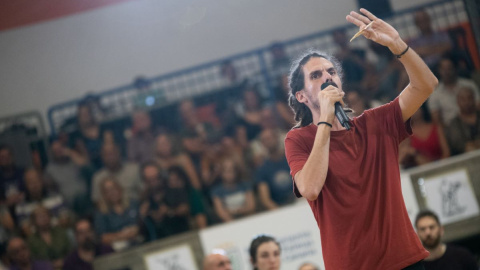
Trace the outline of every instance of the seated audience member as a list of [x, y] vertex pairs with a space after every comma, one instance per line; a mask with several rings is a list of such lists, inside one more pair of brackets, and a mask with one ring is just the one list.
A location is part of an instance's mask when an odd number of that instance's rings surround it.
[[23, 239], [19, 237], [14, 237], [9, 240], [7, 246], [7, 253], [9, 260], [11, 264], [10, 266], [10, 270], [53, 270], [54, 268], [52, 264], [47, 261], [43, 261], [33, 260], [29, 249], [27, 245]]
[[260, 168], [259, 167], [256, 173], [256, 179], [260, 201], [266, 209], [274, 209], [281, 205], [284, 205], [293, 201], [295, 197], [292, 191], [292, 187], [289, 167], [283, 149], [279, 147], [279, 139], [274, 130], [270, 129], [264, 129], [260, 135], [260, 138], [263, 145], [268, 151], [268, 157]]
[[281, 248], [279, 243], [273, 237], [265, 235], [259, 235], [252, 240], [249, 250], [250, 260], [255, 270], [279, 270], [281, 266]]
[[305, 263], [301, 265], [298, 270], [321, 270], [318, 267], [311, 263]]
[[149, 235], [151, 240], [168, 236], [184, 232], [190, 230], [190, 218], [193, 217], [197, 228], [205, 228], [207, 223], [201, 196], [196, 189], [190, 188], [188, 178], [185, 172], [179, 167], [169, 167], [166, 183], [162, 181], [159, 168], [154, 163], [144, 165], [142, 173], [146, 188], [151, 189], [145, 192], [146, 195], [141, 207], [141, 216], [147, 219], [147, 226], [153, 225], [155, 231], [153, 236]]
[[256, 137], [260, 133], [261, 129], [262, 114], [262, 102], [261, 98], [255, 88], [249, 88], [244, 90], [242, 100], [236, 108], [236, 114], [239, 120], [246, 128], [247, 135], [247, 139], [250, 141]]
[[427, 65], [431, 68], [435, 67], [439, 60], [440, 60], [441, 56], [451, 51], [453, 47], [453, 44], [449, 36], [446, 32], [440, 31], [435, 31], [432, 26], [431, 21], [430, 15], [423, 9], [422, 9], [415, 12], [414, 17], [414, 21], [416, 26], [420, 33], [419, 33], [418, 37], [413, 39], [409, 41], [409, 45], [421, 56]]
[[25, 179], [26, 190], [25, 195], [25, 200], [17, 205], [15, 208], [16, 220], [18, 225], [22, 228], [23, 232], [28, 236], [31, 232], [32, 228], [30, 217], [37, 206], [42, 206], [48, 209], [51, 215], [52, 221], [54, 224], [58, 224], [63, 226], [67, 224], [69, 221], [71, 213], [65, 205], [64, 198], [60, 195], [49, 191], [45, 188], [44, 183], [39, 174], [35, 169], [28, 169], [25, 173], [24, 179]]
[[138, 200], [141, 189], [141, 183], [138, 165], [133, 163], [122, 162], [119, 149], [115, 144], [104, 144], [102, 147], [102, 159], [104, 167], [94, 175], [92, 186], [92, 202], [98, 202], [100, 195], [100, 184], [103, 179], [107, 178], [114, 178], [121, 185], [126, 196], [130, 199]]
[[290, 89], [289, 85], [288, 76], [288, 71], [287, 74], [282, 74], [279, 78], [277, 87], [275, 87], [275, 109], [278, 113], [280, 117], [281, 121], [281, 125], [283, 129], [287, 129], [288, 130], [292, 128], [295, 124], [294, 115], [291, 109], [288, 104], [288, 97]]
[[430, 162], [449, 157], [450, 153], [448, 145], [442, 128], [431, 121], [431, 117], [426, 104], [423, 104], [411, 118], [413, 135], [400, 147], [409, 149], [400, 151], [402, 154], [400, 158], [400, 162], [405, 168], [408, 167], [422, 165]]
[[203, 265], [203, 270], [233, 270], [232, 266], [231, 261], [226, 255], [225, 251], [221, 250], [214, 250], [214, 252], [208, 255], [204, 258]]
[[169, 135], [164, 133], [157, 136], [155, 142], [155, 160], [161, 169], [166, 171], [169, 168], [173, 166], [178, 166], [183, 168], [187, 174], [191, 182], [192, 187], [199, 190], [201, 187], [200, 181], [194, 164], [189, 156], [183, 152], [176, 150]]
[[196, 228], [205, 228], [207, 224], [204, 208], [200, 193], [196, 190], [190, 187], [188, 177], [182, 168], [178, 167], [172, 167], [168, 169], [168, 175], [166, 183], [164, 202], [166, 213], [164, 221], [167, 230], [167, 234], [171, 235], [187, 231], [190, 229], [190, 217], [194, 217]]
[[57, 187], [59, 192], [63, 197], [67, 206], [68, 207], [78, 213], [86, 213], [90, 207], [87, 206], [89, 200], [87, 200], [89, 183], [93, 173], [93, 168], [88, 164], [88, 160], [74, 151], [66, 147], [58, 140], [51, 143], [51, 150], [52, 158], [47, 166], [46, 170], [47, 174], [51, 176]]
[[480, 148], [480, 110], [476, 108], [475, 103], [474, 92], [471, 88], [463, 87], [459, 89], [457, 96], [457, 103], [460, 110], [459, 115], [452, 120], [446, 130], [446, 135], [452, 154], [455, 155], [475, 150]]
[[71, 250], [71, 244], [67, 234], [67, 231], [57, 226], [52, 226], [51, 221], [50, 213], [45, 207], [39, 206], [34, 211], [31, 218], [35, 228], [35, 233], [28, 237], [27, 242], [29, 246], [32, 256], [34, 259], [50, 261], [56, 269], [62, 268], [63, 264], [63, 260], [65, 257]]
[[354, 91], [349, 91], [346, 95], [346, 102], [348, 105], [352, 110], [351, 116], [354, 117], [360, 116], [365, 110], [369, 108], [366, 101], [365, 100], [358, 92]]
[[70, 139], [71, 147], [84, 157], [88, 159], [95, 169], [100, 169], [102, 165], [101, 152], [102, 145], [106, 143], [114, 143], [114, 137], [112, 132], [104, 129], [97, 122], [93, 114], [91, 106], [87, 103], [82, 103], [78, 105], [77, 118], [77, 131], [71, 134]]
[[152, 160], [154, 158], [155, 150], [152, 146], [154, 145], [155, 141], [155, 136], [151, 125], [152, 125], [150, 116], [147, 111], [140, 111], [133, 112], [132, 121], [131, 136], [127, 142], [127, 152], [128, 160], [134, 163], [141, 164], [148, 161]]
[[100, 184], [101, 196], [98, 205], [98, 209], [95, 215], [94, 224], [95, 222], [95, 230], [98, 234], [103, 244], [112, 246], [114, 250], [122, 250], [138, 242], [139, 231], [138, 222], [139, 215], [138, 204], [134, 201], [130, 199], [124, 194], [122, 186], [113, 179], [106, 177]]
[[92, 264], [94, 259], [100, 256], [108, 254], [113, 252], [113, 250], [110, 246], [104, 245], [98, 242], [96, 235], [92, 227], [91, 222], [87, 219], [79, 219], [75, 224], [74, 229], [77, 248], [65, 258], [63, 268], [65, 270], [93, 270], [93, 266]]
[[235, 218], [248, 215], [254, 213], [255, 209], [255, 201], [252, 188], [250, 184], [241, 181], [241, 176], [239, 172], [239, 169], [234, 160], [226, 158], [221, 163], [221, 168], [220, 183], [212, 189], [211, 194], [216, 214], [221, 220], [225, 222], [233, 220]]
[[480, 108], [480, 94], [477, 85], [471, 80], [458, 77], [456, 64], [450, 57], [442, 57], [438, 65], [438, 71], [440, 78], [438, 86], [428, 100], [428, 105], [432, 114], [434, 122], [442, 124], [444, 127], [449, 125], [450, 121], [458, 115], [459, 111], [457, 101], [457, 94], [459, 89], [463, 87], [468, 87], [474, 90], [475, 101], [478, 108]]
[[448, 244], [442, 243], [442, 238], [444, 233], [444, 229], [441, 225], [437, 215], [429, 210], [425, 210], [417, 214], [415, 221], [415, 226], [417, 230], [417, 233], [423, 245], [430, 253], [428, 257], [424, 259], [423, 263], [426, 270], [444, 270], [442, 269], [448, 270], [452, 269], [459, 270], [477, 270], [479, 269], [474, 257], [470, 252], [463, 248]]
[[[286, 135], [286, 131], [279, 127], [277, 119], [273, 110], [271, 107], [264, 107], [261, 111], [261, 130], [271, 129], [277, 138], [278, 146], [282, 152], [284, 150], [284, 139]], [[251, 154], [254, 166], [257, 168], [262, 165], [264, 161], [269, 155], [268, 150], [261, 142], [261, 132], [255, 139], [250, 142], [250, 154]]]
[[20, 168], [16, 166], [14, 161], [12, 149], [5, 145], [1, 145], [0, 148], [0, 203], [5, 203], [9, 207], [13, 207], [17, 204], [23, 200], [23, 193], [25, 189], [23, 177], [24, 177], [24, 169]]

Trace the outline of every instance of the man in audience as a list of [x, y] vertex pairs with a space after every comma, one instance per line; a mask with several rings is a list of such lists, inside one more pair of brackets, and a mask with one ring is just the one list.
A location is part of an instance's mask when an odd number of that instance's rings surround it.
[[275, 209], [280, 205], [284, 205], [293, 201], [294, 199], [294, 195], [291, 190], [292, 186], [289, 173], [290, 171], [283, 149], [279, 147], [279, 138], [273, 129], [264, 129], [260, 135], [261, 142], [268, 152], [268, 157], [260, 168], [256, 171], [256, 179], [260, 201], [266, 209]]
[[100, 182], [107, 177], [114, 178], [122, 187], [127, 197], [131, 199], [138, 199], [141, 191], [141, 182], [139, 173], [139, 169], [137, 164], [122, 162], [119, 149], [115, 144], [105, 144], [102, 146], [101, 155], [104, 168], [94, 174], [92, 188], [92, 202], [98, 202], [100, 195]]
[[76, 152], [66, 147], [58, 140], [51, 142], [51, 150], [52, 158], [47, 166], [46, 171], [53, 179], [57, 187], [59, 192], [65, 199], [66, 205], [77, 212], [84, 212], [88, 188], [88, 184], [91, 179], [93, 172], [93, 168], [88, 164], [88, 160], [84, 157]]
[[107, 254], [112, 253], [113, 249], [109, 246], [104, 245], [98, 242], [94, 231], [92, 227], [92, 223], [87, 219], [81, 219], [76, 222], [74, 229], [75, 233], [75, 237], [77, 244], [77, 248], [70, 255], [65, 258], [63, 269], [66, 270], [93, 270], [93, 261], [96, 257]]
[[54, 270], [53, 266], [47, 261], [40, 261], [32, 260], [29, 248], [28, 247], [23, 239], [19, 237], [14, 237], [8, 241], [7, 248], [7, 254], [9, 258], [11, 265], [10, 270]]
[[440, 80], [436, 89], [430, 97], [428, 101], [428, 106], [432, 114], [432, 117], [435, 123], [444, 125], [444, 127], [449, 125], [450, 121], [458, 115], [459, 109], [458, 105], [456, 101], [458, 90], [462, 87], [468, 87], [473, 89], [475, 98], [476, 106], [480, 108], [480, 97], [479, 90], [476, 84], [471, 80], [460, 78], [458, 76], [456, 64], [452, 58], [446, 56], [441, 58], [438, 65], [438, 71], [440, 76]]
[[132, 134], [127, 143], [127, 152], [128, 160], [136, 163], [141, 164], [148, 161], [153, 160], [155, 151], [154, 147], [152, 147], [155, 143], [155, 136], [152, 130], [151, 124], [151, 120], [150, 116], [147, 111], [137, 111], [133, 113], [132, 120], [133, 124], [131, 130]]
[[319, 270], [319, 268], [313, 264], [308, 262], [303, 264], [299, 267], [299, 269], [297, 270]]
[[12, 207], [23, 200], [23, 192], [25, 188], [23, 178], [24, 170], [16, 166], [14, 162], [12, 150], [11, 148], [5, 145], [1, 145], [0, 148], [0, 203], [6, 203], [7, 207]]
[[461, 87], [458, 92], [457, 97], [457, 102], [460, 111], [458, 116], [453, 119], [446, 130], [446, 135], [449, 146], [453, 155], [475, 150], [480, 148], [480, 110], [476, 108], [475, 103], [474, 89], [467, 87]]
[[213, 253], [206, 256], [203, 263], [203, 270], [233, 270], [232, 265], [230, 259], [226, 256], [224, 251], [222, 250], [217, 250], [213, 252]]
[[433, 68], [444, 54], [452, 50], [453, 46], [452, 42], [449, 36], [446, 32], [436, 31], [433, 30], [430, 17], [426, 10], [422, 9], [415, 12], [414, 17], [415, 24], [420, 32], [417, 38], [412, 39], [409, 44], [423, 59], [427, 65], [431, 68]]
[[71, 250], [71, 244], [66, 230], [57, 226], [52, 226], [49, 210], [42, 206], [36, 207], [32, 215], [32, 221], [35, 228], [35, 233], [28, 237], [27, 242], [34, 259], [46, 260], [50, 261], [56, 269], [62, 268], [64, 258]]
[[448, 270], [452, 269], [461, 270], [478, 270], [478, 266], [473, 256], [465, 249], [451, 245], [447, 245], [441, 241], [444, 233], [444, 229], [441, 225], [438, 216], [431, 211], [426, 210], [417, 214], [415, 221], [415, 226], [417, 230], [417, 233], [423, 245], [430, 253], [428, 257], [423, 262], [426, 270]]

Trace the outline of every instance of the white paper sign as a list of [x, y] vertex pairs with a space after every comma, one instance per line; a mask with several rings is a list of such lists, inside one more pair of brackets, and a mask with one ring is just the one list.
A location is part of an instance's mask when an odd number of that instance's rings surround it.
[[148, 254], [144, 257], [146, 264], [148, 270], [193, 270], [197, 269], [191, 249], [187, 244], [171, 248]]
[[437, 213], [442, 224], [448, 224], [479, 215], [479, 208], [478, 203], [473, 191], [466, 169], [462, 169], [456, 171], [424, 179], [424, 183], [427, 207]]
[[200, 237], [204, 250], [207, 254], [216, 249], [224, 249], [231, 260], [234, 269], [252, 269], [248, 252], [249, 246], [251, 241], [256, 235], [263, 234], [267, 234], [276, 238], [280, 242], [282, 251], [281, 265], [281, 269], [286, 270], [298, 269], [301, 264], [305, 262], [311, 262], [325, 270], [322, 256], [319, 230], [310, 208], [308, 204], [302, 200], [297, 204], [283, 207], [277, 210], [267, 212], [233, 222], [217, 226], [200, 231]]
[[413, 187], [411, 180], [410, 175], [406, 173], [401, 173], [401, 181], [402, 193], [407, 211], [413, 226], [413, 224], [416, 216], [419, 210], [418, 204]]

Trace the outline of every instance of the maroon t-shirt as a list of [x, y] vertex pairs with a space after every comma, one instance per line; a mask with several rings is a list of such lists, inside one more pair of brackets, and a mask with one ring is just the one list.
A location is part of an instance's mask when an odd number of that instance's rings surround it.
[[[415, 263], [427, 257], [428, 253], [421, 244], [410, 222], [402, 196], [398, 160], [398, 144], [412, 133], [409, 122], [403, 122], [398, 98], [393, 101], [380, 107], [366, 111], [361, 115], [351, 121], [351, 130], [331, 131], [328, 172], [325, 183], [317, 199], [309, 203], [320, 230], [324, 262], [327, 270], [353, 269], [358, 270], [387, 269], [391, 270], [400, 269]], [[314, 124], [304, 127], [290, 130], [286, 137], [285, 142], [286, 156], [293, 176], [302, 169], [311, 152], [317, 129]], [[295, 195], [300, 195], [294, 183]]]

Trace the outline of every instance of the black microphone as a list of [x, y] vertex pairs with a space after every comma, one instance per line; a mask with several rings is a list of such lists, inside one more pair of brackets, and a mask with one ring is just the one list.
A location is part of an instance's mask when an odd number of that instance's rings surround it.
[[[335, 108], [335, 114], [342, 126], [348, 130], [350, 130], [349, 119], [346, 114], [341, 105], [339, 101], [334, 104]], [[323, 90], [330, 85], [337, 87], [338, 87], [334, 82], [328, 81], [321, 85], [321, 90]]]

